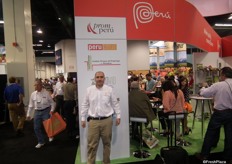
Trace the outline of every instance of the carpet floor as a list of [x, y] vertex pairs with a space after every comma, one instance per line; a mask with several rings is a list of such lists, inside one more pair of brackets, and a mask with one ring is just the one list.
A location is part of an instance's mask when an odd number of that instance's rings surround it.
[[[24, 131], [25, 135], [22, 137], [16, 137], [13, 127], [11, 123], [0, 125], [0, 164], [81, 164], [80, 159], [80, 150], [78, 150], [79, 140], [75, 139], [70, 139], [67, 135], [65, 131], [56, 136], [54, 141], [49, 144], [48, 140], [44, 147], [39, 149], [35, 149], [35, 145], [37, 144], [37, 140], [34, 133], [33, 128], [33, 122], [25, 122], [25, 126]], [[133, 155], [126, 159], [122, 159], [112, 160], [112, 164], [117, 163], [123, 164], [128, 163], [145, 164], [154, 163], [158, 164], [163, 162], [155, 159], [156, 155], [159, 154], [160, 148], [166, 145], [166, 138], [157, 136], [160, 141], [159, 145], [153, 149], [144, 148], [149, 151], [153, 155], [147, 159], [141, 159], [133, 157]], [[200, 129], [194, 129], [194, 133], [186, 137], [187, 140], [192, 142], [192, 145], [189, 147], [183, 147], [188, 151], [190, 164], [199, 164], [203, 162], [196, 159], [193, 153], [199, 151], [201, 147], [203, 139], [201, 138]], [[223, 140], [223, 136], [219, 143], [217, 148], [211, 155], [211, 160], [222, 160]], [[131, 140], [131, 153], [138, 148], [138, 142]], [[200, 127], [200, 123], [196, 123], [196, 127]], [[95, 163], [101, 163], [100, 161]]]
[[56, 136], [53, 142], [49, 143], [47, 142], [41, 149], [36, 149], [35, 146], [37, 144], [37, 140], [33, 130], [33, 122], [32, 121], [28, 122], [25, 122], [24, 132], [24, 136], [20, 137], [16, 136], [11, 123], [4, 124], [0, 125], [0, 163], [3, 164], [74, 164], [76, 156], [77, 148], [80, 140], [74, 139], [70, 139], [65, 132], [65, 131], [61, 133]]
[[[139, 164], [144, 164], [153, 163], [158, 164], [163, 162], [161, 161], [155, 160], [156, 156], [160, 154], [160, 149], [163, 147], [167, 146], [167, 137], [164, 137], [160, 135], [156, 130], [154, 133], [155, 137], [159, 140], [159, 142], [154, 148], [150, 149], [144, 144], [143, 149], [147, 151], [152, 155], [147, 158], [137, 158], [132, 155], [134, 151], [139, 149], [139, 142], [136, 140], [130, 139], [130, 155], [128, 158], [114, 159], [111, 160], [111, 164], [127, 164], [125, 163], [132, 164], [134, 163]], [[200, 161], [195, 157], [195, 153], [201, 152], [201, 148], [203, 143], [203, 137], [206, 131], [209, 119], [205, 117], [204, 128], [204, 133], [202, 137], [202, 129], [201, 131], [202, 122], [197, 118], [195, 122], [195, 126], [191, 133], [187, 136], [183, 136], [185, 140], [191, 143], [191, 145], [182, 147], [188, 152], [190, 164], [202, 164], [203, 162], [204, 161]], [[221, 128], [221, 133], [220, 139], [216, 148], [212, 149], [209, 161], [205, 161], [205, 163], [223, 163], [226, 161], [223, 161], [222, 156], [222, 152], [224, 148], [224, 130], [225, 129]], [[80, 154], [80, 149], [78, 149], [75, 164], [82, 164]], [[188, 126], [192, 128], [192, 115], [189, 115], [188, 120]], [[159, 123], [156, 118], [153, 122], [153, 127], [159, 127]], [[102, 162], [97, 160], [96, 164], [101, 164]]]

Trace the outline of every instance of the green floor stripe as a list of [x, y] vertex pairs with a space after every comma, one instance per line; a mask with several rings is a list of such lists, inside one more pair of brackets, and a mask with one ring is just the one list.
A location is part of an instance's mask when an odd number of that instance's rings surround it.
[[[158, 132], [154, 132], [154, 134], [159, 140], [159, 144], [155, 147], [152, 149], [147, 148], [149, 147], [144, 146], [143, 149], [148, 151], [152, 154], [149, 158], [143, 159], [136, 158], [132, 155], [133, 151], [138, 150], [139, 146], [139, 142], [132, 140], [130, 142], [130, 157], [128, 158], [117, 159], [111, 160], [111, 163], [114, 164], [135, 162], [149, 160], [153, 160], [158, 153], [159, 155], [161, 147], [163, 147], [167, 146], [167, 138], [159, 135]], [[192, 145], [183, 147], [185, 149], [186, 149], [190, 156], [191, 155], [197, 153], [195, 152], [200, 152], [203, 141], [203, 139], [201, 133], [201, 120], [200, 122], [197, 118], [195, 122], [195, 127], [189, 135], [184, 137], [185, 140], [191, 142]], [[224, 131], [222, 127], [221, 132], [221, 134], [220, 139], [218, 145], [212, 152], [222, 152], [224, 148]], [[78, 148], [75, 164], [81, 164], [80, 155], [80, 149]], [[207, 128], [208, 122], [209, 119], [206, 119], [204, 123], [204, 133], [205, 133]], [[188, 119], [188, 126], [192, 128], [192, 120], [191, 115]], [[153, 127], [157, 127], [158, 129], [158, 121], [156, 120], [154, 121], [153, 122]], [[103, 162], [96, 162], [96, 164], [100, 164]]]

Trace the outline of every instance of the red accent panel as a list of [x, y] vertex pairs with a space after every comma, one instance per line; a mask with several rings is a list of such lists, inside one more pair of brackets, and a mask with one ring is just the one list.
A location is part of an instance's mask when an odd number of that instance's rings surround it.
[[223, 37], [222, 40], [222, 57], [225, 57], [232, 56], [232, 34], [231, 36]]
[[125, 4], [127, 0], [74, 0], [74, 15], [77, 16], [85, 16], [106, 17], [125, 17], [126, 8], [126, 4]]
[[221, 52], [221, 39], [213, 29], [201, 15], [193, 5], [189, 3], [184, 0], [142, 0], [99, 0], [95, 1], [91, 0], [74, 0], [74, 9], [75, 16], [116, 17], [126, 17], [127, 25], [127, 40], [159, 40], [180, 42], [190, 44], [209, 52]]
[[182, 0], [176, 0], [176, 6], [175, 4], [176, 14], [176, 21], [175, 19], [176, 29], [175, 33], [176, 35], [176, 41], [185, 43], [193, 45], [202, 49], [206, 51], [213, 52], [219, 52], [220, 50], [220, 42], [221, 38], [218, 35], [213, 29], [201, 15], [193, 5], [187, 2], [185, 3], [184, 4]]

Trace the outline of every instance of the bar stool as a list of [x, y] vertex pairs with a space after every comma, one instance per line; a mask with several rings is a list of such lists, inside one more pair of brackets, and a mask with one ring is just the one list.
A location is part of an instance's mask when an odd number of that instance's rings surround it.
[[[172, 112], [168, 112], [167, 120], [171, 121], [170, 129], [168, 129], [170, 133], [171, 137], [170, 142], [169, 140], [169, 136], [168, 139], [168, 147], [170, 143], [171, 147], [173, 145], [172, 142], [173, 144], [172, 137], [172, 136], [175, 132], [175, 140], [174, 138], [175, 145], [180, 146], [187, 146], [191, 145], [191, 143], [186, 141], [183, 139], [182, 139], [178, 141], [176, 139], [176, 127], [177, 127], [176, 123], [177, 125], [176, 121], [179, 120], [179, 121], [184, 119], [184, 118], [187, 113], [177, 113], [174, 111], [170, 111]], [[182, 138], [184, 135], [184, 126], [182, 123]], [[173, 130], [173, 125], [174, 127], [174, 133]], [[174, 120], [174, 125], [173, 123]]]
[[133, 122], [138, 123], [139, 125], [140, 135], [139, 133], [140, 141], [140, 145], [139, 150], [134, 151], [133, 153], [134, 157], [139, 158], [147, 158], [151, 155], [148, 151], [144, 150], [142, 150], [143, 145], [142, 134], [142, 125], [143, 123], [147, 123], [147, 121], [148, 123], [147, 118], [135, 117], [130, 117], [130, 121]]

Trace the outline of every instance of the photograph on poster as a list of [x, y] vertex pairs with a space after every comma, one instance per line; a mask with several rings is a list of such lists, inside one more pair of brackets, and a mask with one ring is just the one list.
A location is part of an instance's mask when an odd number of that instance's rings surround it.
[[6, 54], [0, 54], [0, 63], [6, 63]]
[[[150, 58], [150, 68], [152, 69], [157, 68], [157, 63], [158, 65], [157, 60], [157, 56], [150, 56], [149, 60]], [[162, 67], [165, 65], [165, 56], [159, 56], [159, 66]]]
[[165, 66], [168, 67], [173, 67], [174, 65], [174, 52], [172, 51], [168, 52], [165, 52]]
[[185, 51], [178, 51], [177, 54], [177, 65], [180, 66], [187, 66], [187, 52]]
[[5, 46], [0, 44], [0, 63], [6, 63], [6, 53]]
[[56, 65], [62, 65], [62, 50], [60, 49], [58, 50], [56, 50], [55, 53], [55, 61]]

